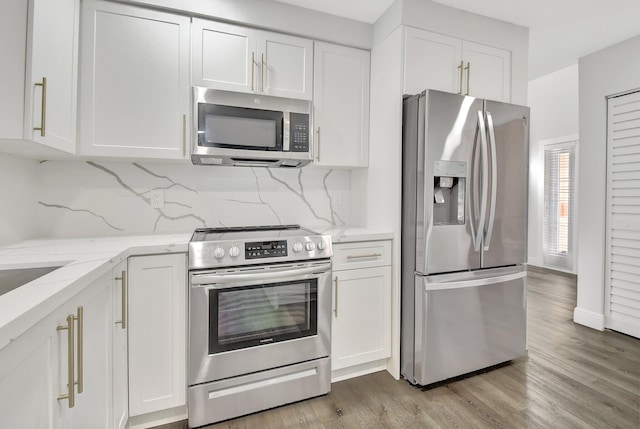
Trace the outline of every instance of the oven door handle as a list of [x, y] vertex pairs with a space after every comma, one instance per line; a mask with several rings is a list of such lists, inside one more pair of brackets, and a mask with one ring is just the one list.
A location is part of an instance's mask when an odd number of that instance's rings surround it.
[[[324, 274], [330, 272], [330, 267], [326, 266], [319, 266], [300, 268], [273, 269], [272, 271], [265, 272], [245, 273], [239, 274], [237, 273], [195, 274], [191, 276], [191, 285], [195, 286], [200, 285], [213, 285], [218, 284], [223, 285], [233, 283], [241, 283], [259, 281], [286, 280], [295, 279], [304, 279], [312, 277], [313, 274]], [[217, 287], [211, 286], [212, 290]]]

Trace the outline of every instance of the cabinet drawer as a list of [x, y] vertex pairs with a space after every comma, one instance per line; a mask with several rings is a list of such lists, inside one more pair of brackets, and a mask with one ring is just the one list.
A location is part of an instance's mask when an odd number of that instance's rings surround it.
[[391, 264], [391, 240], [384, 240], [382, 241], [354, 242], [352, 243], [337, 243], [333, 244], [333, 271], [339, 270], [362, 268], [389, 265]]

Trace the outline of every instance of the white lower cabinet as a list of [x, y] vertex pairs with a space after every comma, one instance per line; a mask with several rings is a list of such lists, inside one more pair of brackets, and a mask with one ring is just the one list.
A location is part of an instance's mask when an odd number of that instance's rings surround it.
[[132, 257], [128, 260], [128, 319], [127, 323], [128, 335], [129, 391], [129, 415], [133, 417], [186, 405], [186, 298], [187, 292], [186, 253]]
[[0, 416], [2, 427], [13, 428], [107, 428], [108, 398], [108, 362], [110, 322], [110, 273], [95, 282], [45, 318], [0, 351]]
[[382, 362], [391, 356], [391, 241], [377, 241], [334, 244], [333, 278], [332, 349], [332, 376], [334, 380], [347, 378], [349, 370], [353, 370], [353, 376], [383, 368], [375, 362]]

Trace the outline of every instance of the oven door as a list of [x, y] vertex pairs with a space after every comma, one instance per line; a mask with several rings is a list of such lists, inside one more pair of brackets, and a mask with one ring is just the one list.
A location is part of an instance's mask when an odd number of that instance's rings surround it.
[[330, 352], [331, 272], [331, 261], [276, 264], [252, 267], [192, 272], [190, 276], [189, 316], [189, 385], [208, 382], [329, 356]]

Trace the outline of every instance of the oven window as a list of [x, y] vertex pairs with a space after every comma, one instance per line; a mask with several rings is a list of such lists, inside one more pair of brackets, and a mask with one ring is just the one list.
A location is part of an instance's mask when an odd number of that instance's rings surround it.
[[209, 296], [209, 354], [273, 343], [317, 334], [317, 279], [280, 283], [210, 291]]

